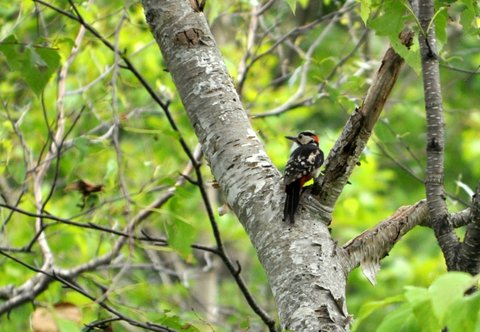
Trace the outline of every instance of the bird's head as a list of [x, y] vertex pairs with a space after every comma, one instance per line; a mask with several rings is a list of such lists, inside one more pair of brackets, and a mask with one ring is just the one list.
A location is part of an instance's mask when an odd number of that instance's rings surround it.
[[318, 137], [314, 132], [310, 131], [301, 131], [296, 137], [294, 136], [284, 136], [288, 139], [291, 140], [297, 144], [298, 145], [303, 145], [312, 143], [318, 145], [319, 141]]

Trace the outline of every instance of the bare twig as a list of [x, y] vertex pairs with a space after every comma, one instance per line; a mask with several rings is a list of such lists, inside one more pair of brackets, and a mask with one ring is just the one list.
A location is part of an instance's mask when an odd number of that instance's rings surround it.
[[251, 308], [262, 320], [271, 332], [275, 332], [275, 321], [259, 305], [249, 290], [245, 282], [240, 274], [240, 268], [239, 263], [235, 264], [228, 255], [225, 249], [221, 236], [209, 198], [205, 188], [203, 178], [199, 166], [196, 167], [197, 185], [199, 189], [205, 206], [217, 247], [217, 253], [234, 279], [242, 294]]
[[[120, 145], [120, 125], [121, 127], [120, 118], [118, 112], [117, 89], [117, 79], [119, 74], [120, 62], [119, 37], [122, 26], [127, 17], [124, 8], [121, 17], [114, 31], [114, 62], [111, 81], [112, 93], [112, 101], [113, 121], [114, 123], [112, 135], [112, 140], [116, 156], [118, 171], [118, 178], [122, 194], [126, 200], [126, 213], [130, 214], [132, 199], [127, 184], [125, 176], [125, 168], [122, 149]], [[75, 8], [73, 1], [69, 0], [73, 8]], [[76, 11], [78, 17], [80, 15], [78, 11]]]
[[[68, 70], [78, 53], [85, 31], [84, 27], [80, 27], [72, 50], [67, 60], [60, 71], [58, 84], [59, 88], [59, 92], [57, 102], [57, 108], [58, 112], [56, 124], [57, 128], [54, 134], [49, 125], [43, 95], [41, 99], [44, 115], [49, 135], [52, 141], [50, 148], [45, 157], [48, 161], [41, 164], [36, 170], [33, 177], [33, 189], [37, 211], [38, 214], [42, 214], [47, 203], [53, 193], [58, 177], [59, 168], [60, 164], [61, 150], [65, 137], [65, 117], [64, 102], [65, 82]], [[44, 256], [44, 265], [42, 269], [50, 270], [54, 263], [54, 257], [43, 231], [43, 219], [37, 218], [35, 225], [38, 236], [38, 242]], [[55, 176], [49, 193], [44, 202], [41, 188], [46, 174], [51, 164], [51, 160], [56, 157], [56, 161]]]
[[[124, 321], [133, 326], [137, 326], [150, 331], [171, 332], [176, 332], [170, 328], [148, 322], [144, 323], [129, 317], [123, 314], [119, 311], [108, 305], [104, 301], [100, 301], [94, 296], [90, 294], [77, 284], [72, 282], [68, 279], [56, 274], [55, 272], [39, 269], [16, 258], [6, 252], [0, 251], [0, 254], [31, 270], [36, 272], [39, 275], [44, 276], [42, 285], [46, 286], [53, 280], [57, 281], [83, 295], [91, 300], [121, 320]], [[5, 304], [0, 305], [0, 312], [1, 314], [2, 308]]]
[[[93, 270], [103, 265], [110, 263], [119, 253], [121, 249], [129, 238], [131, 238], [136, 226], [148, 217], [155, 211], [168, 201], [175, 193], [177, 187], [185, 184], [185, 179], [180, 176], [174, 186], [169, 189], [131, 219], [129, 223], [122, 232], [106, 228], [96, 224], [90, 223], [86, 224], [77, 222], [48, 215], [41, 215], [24, 211], [15, 207], [10, 207], [0, 203], [0, 205], [33, 217], [37, 219], [49, 219], [75, 226], [80, 227], [95, 229], [121, 236], [112, 246], [112, 250], [102, 256], [93, 259], [85, 263], [69, 269], [64, 269], [54, 268], [56, 276], [68, 279], [74, 278], [84, 272]], [[44, 291], [53, 280], [44, 274], [37, 274], [20, 286], [14, 288], [0, 289], [0, 293], [6, 293], [10, 294], [9, 299], [0, 306], [0, 316], [4, 313], [9, 311], [13, 308], [31, 300]], [[146, 237], [142, 237], [141, 240], [153, 241], [158, 243], [167, 244], [161, 239], [153, 239]], [[191, 161], [182, 172], [187, 174], [193, 170], [193, 165]], [[194, 153], [198, 164], [198, 160], [201, 156], [201, 151], [199, 145]], [[207, 247], [195, 246], [195, 248], [201, 248], [216, 253], [216, 250], [212, 250]], [[38, 233], [43, 234], [44, 227]], [[48, 270], [41, 269], [43, 272]], [[51, 267], [48, 271], [52, 271]]]
[[[24, 167], [27, 171], [32, 163], [31, 158], [32, 154], [27, 145], [24, 136], [19, 127], [23, 119], [26, 114], [28, 109], [25, 109], [17, 121], [15, 121], [11, 116], [7, 106], [3, 103], [2, 103], [6, 113], [8, 120], [12, 123], [13, 130], [19, 141], [22, 151]], [[27, 191], [27, 180], [28, 174], [25, 172], [20, 191], [15, 201], [14, 205], [18, 206], [23, 196]], [[0, 228], [0, 234], [4, 232], [7, 225], [9, 221], [13, 215], [13, 212], [10, 212], [5, 219], [4, 219]], [[8, 199], [4, 201], [8, 203]]]
[[[77, 21], [84, 26], [87, 30], [91, 32], [110, 49], [121, 57], [127, 66], [140, 81], [154, 99], [162, 108], [166, 114], [171, 126], [179, 135], [179, 140], [185, 153], [187, 154], [196, 172], [197, 180], [201, 179], [201, 174], [198, 162], [188, 147], [186, 143], [180, 134], [179, 130], [169, 112], [167, 104], [163, 103], [143, 77], [135, 68], [124, 54], [120, 53], [115, 47], [102, 36], [91, 26], [85, 21], [71, 1], [70, 2], [76, 13], [76, 16], [62, 10], [41, 0], [34, 0], [68, 17]], [[213, 210], [208, 202], [208, 198], [203, 185], [199, 185], [200, 191], [205, 203], [219, 252], [224, 252], [224, 262], [229, 270], [236, 271], [235, 268], [226, 254], [224, 250], [219, 231], [214, 218]], [[254, 311], [260, 316], [270, 329], [274, 329], [275, 322], [256, 304], [240, 276], [238, 276], [237, 283]], [[112, 252], [108, 256], [97, 260], [103, 264], [108, 261], [114, 256], [112, 254], [117, 252], [124, 244], [119, 239]], [[127, 233], [134, 229], [137, 224], [134, 218], [127, 229]], [[90, 264], [79, 267], [74, 272], [92, 268]], [[226, 265], [228, 261], [231, 266]]]
[[471, 76], [476, 75], [480, 75], [480, 67], [479, 65], [476, 69], [472, 69], [472, 70], [460, 68], [445, 64], [438, 64], [442, 67], [448, 69], [452, 71], [460, 72], [461, 73], [468, 74]]
[[272, 116], [277, 116], [285, 112], [293, 110], [299, 107], [310, 106], [317, 100], [323, 97], [329, 96], [327, 95], [329, 94], [321, 92], [325, 89], [326, 82], [330, 81], [332, 77], [336, 74], [337, 70], [347, 62], [358, 50], [365, 41], [368, 34], [368, 30], [365, 30], [361, 37], [357, 43], [352, 50], [341, 59], [337, 63], [332, 69], [328, 75], [325, 79], [324, 82], [319, 85], [318, 90], [315, 95], [296, 102], [292, 103], [287, 107], [281, 108], [276, 108], [272, 110], [262, 113], [253, 115], [252, 118], [256, 119], [261, 118]]
[[247, 65], [248, 60], [251, 56], [253, 47], [255, 46], [255, 42], [257, 31], [259, 24], [259, 17], [256, 13], [259, 9], [260, 4], [255, 6], [252, 5], [250, 22], [247, 34], [246, 50], [240, 62], [238, 70], [237, 87], [237, 91], [240, 97], [241, 96], [248, 70]]
[[195, 160], [192, 153], [185, 140], [180, 133], [178, 128], [168, 108], [169, 104], [168, 102], [164, 102], [151, 86], [136, 68], [126, 55], [126, 54], [119, 52], [111, 42], [110, 42], [95, 29], [92, 25], [88, 24], [80, 14], [75, 5], [72, 6], [77, 15], [74, 15], [43, 0], [33, 0], [34, 2], [39, 3], [70, 19], [74, 20], [82, 25], [109, 49], [118, 54], [124, 63], [126, 68], [131, 71], [133, 75], [137, 78], [140, 83], [146, 90], [152, 98], [163, 110], [171, 127], [177, 134], [179, 143], [184, 151], [188, 156], [190, 160]]
[[305, 60], [301, 68], [299, 82], [297, 89], [289, 99], [281, 105], [270, 111], [264, 116], [269, 115], [277, 115], [291, 109], [292, 104], [294, 104], [304, 97], [307, 82], [308, 74], [312, 61], [313, 52], [314, 52], [324, 39], [328, 35], [335, 24], [340, 18], [344, 10], [345, 10], [354, 2], [350, 0], [347, 0], [339, 11], [337, 11], [328, 24], [325, 28], [310, 46], [303, 56]]

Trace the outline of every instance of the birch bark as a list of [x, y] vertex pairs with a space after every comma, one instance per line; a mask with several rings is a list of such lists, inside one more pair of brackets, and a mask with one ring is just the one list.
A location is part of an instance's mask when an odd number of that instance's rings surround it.
[[[358, 250], [359, 244], [368, 242], [369, 250], [380, 252], [381, 259], [389, 250], [383, 243], [387, 238], [392, 245], [399, 237], [392, 238], [392, 223], [404, 223], [397, 228], [398, 232], [408, 231], [414, 224], [404, 222], [408, 216], [395, 216], [386, 227], [379, 227], [378, 232], [385, 232], [385, 236], [380, 236], [378, 241], [370, 236], [361, 236], [354, 240], [345, 248], [338, 247], [333, 239], [327, 226], [331, 211], [341, 190], [354, 167], [370, 135], [372, 129], [395, 82], [403, 60], [391, 50], [385, 56], [382, 65], [362, 107], [354, 112], [327, 164], [326, 174], [335, 175], [322, 181], [336, 190], [333, 194], [325, 186], [316, 197], [307, 192], [302, 195], [302, 208], [293, 227], [282, 222], [282, 208], [284, 196], [281, 176], [265, 152], [264, 148], [250, 124], [203, 14], [191, 6], [191, 2], [184, 0], [143, 0], [145, 15], [179, 93], [187, 114], [194, 128], [212, 172], [224, 193], [228, 202], [244, 227], [266, 272], [276, 302], [282, 328], [294, 331], [348, 331], [351, 319], [347, 312], [345, 297], [346, 279], [351, 269], [363, 261], [370, 259], [369, 254]], [[419, 216], [421, 204], [408, 210]], [[423, 222], [422, 218], [414, 217], [416, 224]], [[343, 159], [348, 167], [334, 167], [341, 164]], [[317, 197], [326, 198], [323, 204]]]
[[340, 263], [335, 244], [326, 225], [313, 219], [311, 213], [302, 214], [295, 227], [288, 227], [282, 220], [283, 190], [281, 176], [265, 152], [264, 148], [251, 126], [204, 17], [203, 13], [193, 11], [189, 1], [170, 0], [166, 1], [143, 0], [147, 21], [159, 45], [168, 69], [172, 76], [190, 120], [194, 128], [212, 172], [224, 193], [228, 202], [246, 230], [266, 271], [277, 305], [282, 327], [295, 331], [317, 331], [321, 330], [346, 331], [349, 321], [345, 303], [346, 276]]

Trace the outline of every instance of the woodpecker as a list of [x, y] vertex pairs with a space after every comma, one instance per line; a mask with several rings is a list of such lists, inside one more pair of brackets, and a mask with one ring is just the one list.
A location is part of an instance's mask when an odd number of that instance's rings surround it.
[[294, 142], [290, 156], [285, 169], [284, 179], [286, 198], [284, 208], [284, 220], [294, 224], [294, 216], [300, 200], [300, 195], [303, 185], [308, 181], [314, 177], [324, 161], [324, 153], [319, 147], [319, 140], [317, 135], [309, 131], [304, 131], [299, 133], [297, 137], [287, 136], [285, 137]]

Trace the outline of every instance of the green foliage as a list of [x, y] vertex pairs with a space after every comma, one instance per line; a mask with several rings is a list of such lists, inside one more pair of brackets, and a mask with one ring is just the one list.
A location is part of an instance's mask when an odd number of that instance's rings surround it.
[[0, 43], [0, 50], [6, 57], [11, 70], [19, 72], [21, 76], [35, 93], [38, 95], [42, 92], [52, 75], [57, 69], [60, 63], [60, 56], [55, 49], [37, 45], [27, 44], [23, 44], [16, 39], [14, 35], [10, 35]]
[[354, 325], [353, 331], [362, 331], [362, 324], [370, 315], [374, 315], [376, 311], [386, 313], [375, 331], [426, 331], [431, 332], [440, 331], [443, 327], [447, 327], [449, 331], [457, 332], [466, 331], [480, 331], [480, 296], [477, 291], [471, 295], [465, 295], [466, 290], [477, 284], [477, 279], [465, 273], [457, 272], [451, 272], [440, 276], [427, 288], [408, 286], [402, 295], [364, 304]]
[[192, 252], [191, 245], [196, 237], [195, 228], [187, 222], [180, 220], [177, 217], [174, 221], [166, 223], [166, 234], [168, 238], [170, 246], [174, 249], [178, 251], [181, 256], [188, 261], [190, 261]]
[[390, 43], [394, 48], [396, 52], [402, 56], [407, 64], [413, 68], [418, 76], [420, 73], [420, 64], [418, 42], [417, 42], [409, 49], [400, 43], [399, 37], [400, 33], [404, 30], [408, 23], [408, 12], [413, 18], [417, 19], [410, 10], [410, 6], [403, 1], [389, 0], [383, 3], [380, 14], [369, 22], [369, 26], [374, 30], [377, 35], [387, 37]]
[[459, 0], [458, 3], [460, 14], [460, 21], [466, 34], [474, 35], [478, 36], [480, 34], [479, 29], [479, 25], [478, 18], [480, 15], [480, 8], [478, 2], [473, 0]]
[[357, 0], [360, 4], [360, 15], [366, 26], [367, 24], [367, 22], [370, 16], [371, 9], [372, 5], [372, 1], [370, 0]]
[[295, 14], [296, 10], [296, 7], [298, 3], [302, 8], [306, 8], [307, 5], [310, 0], [285, 0], [290, 8], [293, 14]]
[[[423, 184], [425, 157], [423, 98], [420, 79], [410, 68], [419, 71], [418, 41], [408, 50], [398, 42], [398, 33], [408, 25], [418, 33], [420, 29], [406, 2], [361, 0], [338, 17], [336, 24], [328, 25], [343, 2], [294, 0], [278, 1], [261, 15], [253, 47], [249, 48], [250, 13], [258, 11], [253, 1], [207, 0], [205, 11], [233, 79], [237, 82], [244, 58], [248, 69], [240, 96], [274, 164], [282, 171], [290, 148], [283, 135], [314, 128], [321, 136], [321, 148], [328, 154], [353, 109], [361, 104], [387, 46], [391, 43], [411, 68], [405, 67], [367, 147], [335, 209], [331, 232], [341, 244], [390, 215], [401, 205], [411, 204], [425, 196]], [[57, 169], [55, 158], [40, 187], [44, 201], [57, 181], [44, 213], [122, 232], [133, 217], [173, 187], [189, 162], [164, 114], [137, 80], [97, 38], [87, 31], [64, 82], [67, 93], [63, 98], [66, 131], [70, 129]], [[98, 270], [83, 273], [76, 281], [94, 297], [101, 298], [108, 289], [106, 303], [128, 316], [165, 325], [180, 331], [203, 331], [262, 330], [263, 324], [247, 305], [231, 277], [226, 273], [217, 257], [191, 247], [195, 243], [216, 248], [210, 225], [197, 187], [188, 182], [175, 188], [175, 196], [140, 223], [133, 235], [158, 237], [168, 241], [168, 245], [129, 239], [116, 260]], [[51, 148], [51, 131], [58, 127], [59, 69], [70, 55], [79, 31], [79, 24], [44, 7], [27, 0], [0, 8], [0, 67], [9, 69], [0, 72], [0, 187], [2, 195], [27, 212], [36, 212], [32, 180], [37, 166]], [[439, 327], [433, 317], [455, 331], [478, 331], [478, 295], [460, 296], [466, 279], [455, 275], [431, 281], [444, 272], [444, 263], [431, 230], [418, 227], [405, 236], [383, 261], [375, 288], [356, 270], [349, 277], [347, 300], [357, 331], [398, 331], [391, 326], [410, 331]], [[169, 108], [187, 144], [193, 149], [198, 142], [145, 20], [141, 2], [100, 0], [89, 6], [87, 1], [75, 1], [84, 18], [110, 42], [116, 42], [162, 99], [170, 102]], [[480, 156], [480, 100], [478, 75], [442, 69], [443, 96], [447, 127], [445, 182], [450, 210], [462, 209], [470, 198], [465, 188], [474, 188], [480, 176], [480, 168], [476, 167]], [[475, 70], [480, 60], [478, 52], [478, 4], [472, 0], [437, 1], [435, 20], [442, 64]], [[220, 216], [216, 212], [224, 203], [206, 164], [201, 167], [214, 207], [216, 219], [228, 254], [240, 262], [244, 279], [262, 307], [275, 317], [275, 310], [267, 279], [246, 234], [232, 213]], [[113, 234], [44, 219], [45, 232], [58, 267], [68, 269], [110, 252], [119, 237]], [[1, 208], [0, 247], [24, 248], [36, 235], [33, 218]], [[55, 282], [35, 300], [50, 305], [66, 300], [82, 308], [83, 324], [107, 318], [112, 315], [84, 296]], [[36, 273], [0, 256], [0, 287], [21, 285]], [[13, 309], [8, 319], [1, 318], [0, 331], [27, 331], [32, 307], [27, 305]], [[261, 118], [253, 117], [282, 105], [300, 90], [302, 81], [304, 85], [299, 105], [277, 116]], [[80, 179], [103, 185], [103, 190], [85, 197], [70, 185]], [[42, 267], [41, 251], [35, 241], [31, 252], [14, 254], [33, 266]], [[311, 65], [302, 78], [306, 53], [326, 28], [331, 28], [311, 54]], [[207, 289], [201, 278], [213, 275], [214, 290]], [[113, 125], [117, 125], [120, 155], [113, 144]], [[72, 13], [66, 1], [50, 1]], [[208, 293], [208, 301], [199, 304], [198, 295]], [[115, 331], [128, 331], [121, 324], [112, 323]], [[365, 25], [375, 31], [363, 37]], [[418, 320], [417, 316], [429, 314], [432, 319]], [[218, 317], [210, 318], [212, 306]], [[79, 121], [73, 121], [83, 107]]]
[[81, 330], [78, 326], [78, 325], [73, 322], [69, 320], [61, 319], [56, 319], [56, 322], [60, 332], [81, 332]]

